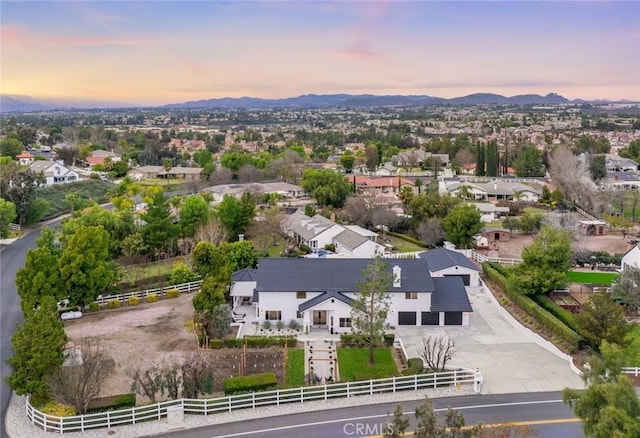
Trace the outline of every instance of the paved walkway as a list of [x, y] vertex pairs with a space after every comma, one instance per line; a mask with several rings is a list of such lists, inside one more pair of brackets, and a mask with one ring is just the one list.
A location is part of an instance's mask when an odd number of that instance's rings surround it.
[[498, 304], [491, 292], [483, 287], [469, 289], [469, 297], [474, 311], [470, 316], [470, 324], [466, 327], [456, 326], [434, 327], [401, 327], [396, 330], [396, 336], [402, 339], [409, 357], [417, 357], [423, 338], [430, 335], [449, 336], [456, 344], [456, 353], [450, 365], [468, 368], [479, 368], [483, 376], [484, 382], [482, 393], [488, 394], [526, 392], [553, 391], [561, 390], [566, 387], [583, 389], [584, 385], [581, 378], [570, 364], [571, 357], [561, 352], [551, 343], [523, 326]]
[[305, 343], [305, 375], [312, 373], [316, 376], [320, 383], [324, 383], [332, 381], [338, 381], [337, 356], [335, 343], [332, 340], [326, 339], [320, 340], [313, 340]]

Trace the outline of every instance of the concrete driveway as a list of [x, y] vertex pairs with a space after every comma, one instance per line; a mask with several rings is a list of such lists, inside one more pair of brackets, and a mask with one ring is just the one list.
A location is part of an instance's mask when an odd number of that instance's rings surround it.
[[457, 350], [449, 365], [469, 368], [479, 368], [484, 378], [482, 393], [490, 394], [550, 391], [561, 390], [566, 387], [577, 388], [585, 388], [581, 378], [570, 366], [570, 357], [564, 354], [549, 342], [520, 324], [505, 310], [498, 304], [491, 292], [483, 287], [466, 288], [474, 311], [470, 316], [470, 326], [420, 327], [397, 327], [395, 336], [401, 339], [409, 357], [418, 357], [418, 350], [424, 337], [431, 335], [449, 336], [454, 342]]

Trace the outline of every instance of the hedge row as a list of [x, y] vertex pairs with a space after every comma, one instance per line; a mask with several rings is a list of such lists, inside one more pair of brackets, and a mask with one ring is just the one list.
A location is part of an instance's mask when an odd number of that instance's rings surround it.
[[275, 375], [272, 371], [267, 373], [261, 373], [252, 375], [235, 377], [224, 379], [223, 386], [225, 395], [229, 395], [239, 393], [253, 392], [263, 390], [274, 388], [277, 386], [277, 380]]
[[574, 314], [568, 311], [557, 304], [549, 297], [545, 295], [536, 295], [534, 298], [535, 301], [546, 310], [563, 322], [567, 326], [577, 332], [579, 332], [578, 325]]
[[[344, 333], [340, 335], [340, 342], [342, 347], [363, 347], [368, 345], [368, 338], [364, 335], [353, 333]], [[386, 347], [392, 347], [395, 339], [395, 334], [383, 334], [383, 341]]]
[[244, 338], [238, 339], [226, 339], [222, 340], [216, 339], [209, 341], [209, 347], [215, 349], [226, 347], [227, 348], [239, 348], [244, 347], [246, 341], [247, 347], [261, 347], [278, 346], [283, 347], [286, 345], [289, 347], [295, 347], [297, 344], [297, 338], [293, 337], [277, 336], [270, 337], [252, 336], [245, 336]]
[[428, 248], [428, 245], [421, 241], [412, 237], [403, 234], [392, 232], [387, 232], [388, 235], [392, 236], [416, 245], [424, 248]]
[[583, 341], [581, 337], [572, 329], [551, 313], [540, 306], [532, 299], [527, 296], [517, 292], [508, 281], [506, 277], [501, 274], [488, 263], [486, 261], [483, 265], [483, 270], [486, 275], [508, 294], [513, 301], [523, 310], [532, 317], [539, 323], [554, 333], [567, 342], [575, 349], [579, 349]]
[[136, 403], [136, 393], [126, 393], [128, 394], [123, 394], [93, 399], [91, 400], [88, 407], [88, 413], [97, 413], [126, 408], [135, 407]]

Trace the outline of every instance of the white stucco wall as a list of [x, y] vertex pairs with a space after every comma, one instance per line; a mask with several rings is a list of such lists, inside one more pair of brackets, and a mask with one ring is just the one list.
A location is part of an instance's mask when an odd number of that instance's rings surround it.
[[327, 245], [332, 243], [332, 239], [337, 235], [345, 230], [345, 228], [336, 224], [323, 231], [310, 240], [309, 245], [312, 249], [323, 249]]
[[640, 247], [635, 246], [622, 257], [621, 262], [621, 266], [622, 270], [628, 267], [632, 267], [636, 269], [640, 269]]
[[479, 272], [465, 267], [460, 267], [456, 266], [441, 270], [432, 272], [432, 277], [443, 277], [447, 275], [470, 275], [470, 286], [480, 286], [480, 279]]

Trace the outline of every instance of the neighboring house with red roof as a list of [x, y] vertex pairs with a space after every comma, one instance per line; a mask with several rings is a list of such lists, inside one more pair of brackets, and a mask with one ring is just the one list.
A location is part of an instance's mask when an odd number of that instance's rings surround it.
[[32, 164], [34, 162], [35, 158], [32, 154], [27, 151], [21, 151], [23, 152], [16, 156], [17, 161], [18, 159], [18, 164], [21, 166], [28, 166]]
[[110, 159], [111, 162], [116, 162], [121, 161], [121, 156], [110, 151], [102, 150], [94, 150], [84, 161], [88, 164], [91, 169], [96, 165], [100, 165], [104, 166], [107, 159]]
[[401, 187], [408, 186], [416, 193], [416, 187], [414, 182], [405, 178], [392, 176], [384, 177], [371, 177], [352, 175], [347, 177], [352, 184], [355, 182], [356, 190], [359, 194], [381, 195], [396, 194], [400, 191]]

